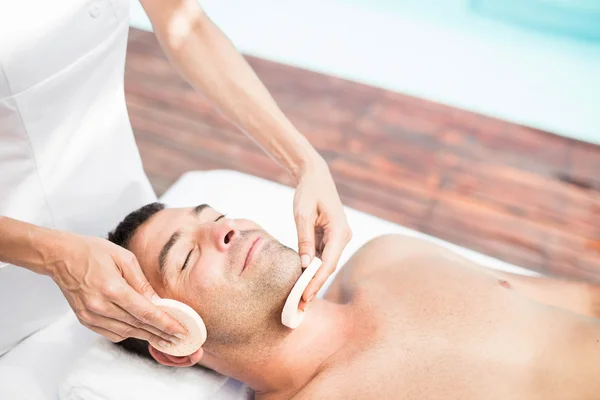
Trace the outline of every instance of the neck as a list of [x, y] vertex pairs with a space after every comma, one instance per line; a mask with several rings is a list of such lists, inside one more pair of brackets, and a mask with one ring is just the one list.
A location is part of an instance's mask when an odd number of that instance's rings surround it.
[[352, 325], [351, 315], [348, 306], [333, 303], [322, 300], [314, 300], [307, 309], [304, 320], [300, 326], [293, 330], [284, 327], [283, 334], [264, 351], [254, 349], [243, 352], [243, 356], [238, 352], [235, 357], [223, 357], [222, 353], [217, 356], [206, 353], [201, 362], [208, 367], [247, 384], [259, 395], [275, 395], [281, 393], [292, 395], [306, 385], [336, 353], [347, 341]]

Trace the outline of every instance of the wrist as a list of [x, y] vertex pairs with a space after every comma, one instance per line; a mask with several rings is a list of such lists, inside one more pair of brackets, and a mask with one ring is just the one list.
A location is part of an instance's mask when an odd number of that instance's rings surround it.
[[26, 265], [31, 270], [37, 273], [45, 275], [50, 275], [50, 270], [49, 265], [51, 260], [55, 258], [56, 250], [54, 243], [57, 239], [53, 237], [59, 233], [51, 229], [39, 227], [33, 227], [27, 231], [25, 239], [25, 245], [30, 255], [26, 261]]
[[305, 143], [304, 147], [301, 145], [296, 148], [294, 156], [291, 161], [287, 168], [297, 185], [303, 177], [308, 174], [321, 169], [325, 166], [326, 168], [326, 162], [322, 157], [310, 144], [303, 136]]
[[39, 257], [41, 261], [41, 273], [52, 277], [58, 266], [62, 265], [66, 254], [70, 251], [67, 247], [67, 245], [74, 235], [69, 232], [50, 229], [47, 229], [40, 233], [40, 236], [34, 240], [39, 244]]
[[301, 163], [298, 168], [294, 177], [297, 183], [301, 181], [305, 176], [320, 172], [328, 169], [327, 164], [323, 158], [319, 154], [315, 152], [315, 154], [303, 158]]

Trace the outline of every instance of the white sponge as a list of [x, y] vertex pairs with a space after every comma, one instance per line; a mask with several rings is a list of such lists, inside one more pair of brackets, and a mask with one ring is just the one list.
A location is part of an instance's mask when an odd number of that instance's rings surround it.
[[289, 294], [282, 311], [282, 324], [294, 330], [300, 325], [304, 318], [304, 312], [298, 308], [303, 293], [320, 267], [322, 262], [318, 257], [313, 258], [296, 283]]
[[187, 331], [186, 336], [182, 339], [180, 344], [172, 344], [168, 347], [156, 347], [163, 353], [175, 356], [187, 356], [199, 350], [206, 340], [207, 336], [207, 331], [204, 323], [202, 319], [194, 309], [184, 303], [171, 299], [158, 299], [153, 303], [178, 321]]

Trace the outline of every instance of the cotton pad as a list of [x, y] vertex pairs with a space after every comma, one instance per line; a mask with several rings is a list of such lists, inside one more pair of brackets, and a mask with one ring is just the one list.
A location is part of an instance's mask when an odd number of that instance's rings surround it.
[[282, 324], [294, 330], [300, 325], [304, 318], [304, 312], [298, 308], [303, 293], [318, 270], [323, 262], [320, 259], [315, 257], [312, 260], [299, 278], [289, 294], [282, 311]]
[[204, 323], [202, 319], [194, 309], [184, 303], [171, 299], [159, 299], [152, 302], [179, 322], [188, 332], [179, 344], [172, 344], [168, 347], [156, 347], [163, 353], [175, 356], [187, 356], [199, 350], [206, 340], [207, 336], [207, 331]]

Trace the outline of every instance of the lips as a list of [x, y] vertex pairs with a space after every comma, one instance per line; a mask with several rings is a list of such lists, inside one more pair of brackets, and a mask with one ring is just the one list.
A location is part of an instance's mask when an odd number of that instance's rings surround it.
[[248, 249], [240, 274], [245, 271], [248, 266], [251, 265], [253, 259], [255, 255], [256, 255], [262, 241], [262, 239], [260, 236], [255, 238], [251, 239], [251, 244]]

